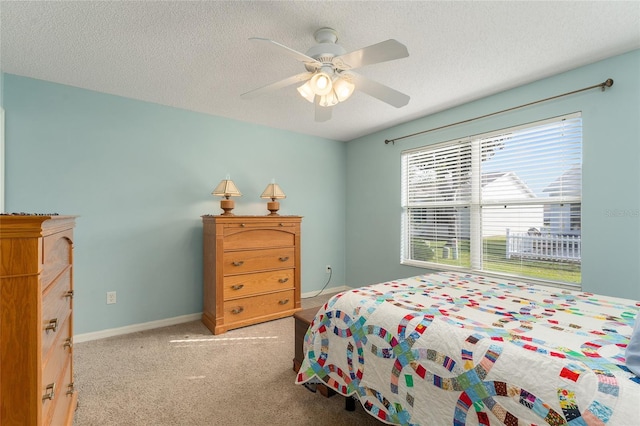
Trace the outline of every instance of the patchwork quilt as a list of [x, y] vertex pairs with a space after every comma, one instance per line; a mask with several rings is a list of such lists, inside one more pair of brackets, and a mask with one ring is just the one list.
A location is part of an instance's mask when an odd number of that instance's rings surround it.
[[640, 305], [637, 301], [491, 279], [479, 276], [453, 273], [436, 273], [367, 286], [337, 294], [319, 310], [305, 337], [305, 357], [295, 383], [322, 382], [342, 395], [356, 397], [370, 414], [388, 424], [419, 425], [631, 425], [640, 424], [640, 380], [625, 367], [624, 354]]

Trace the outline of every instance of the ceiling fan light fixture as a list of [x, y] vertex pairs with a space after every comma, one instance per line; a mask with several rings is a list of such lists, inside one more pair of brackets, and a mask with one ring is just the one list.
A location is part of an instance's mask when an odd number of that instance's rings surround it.
[[346, 79], [342, 77], [338, 77], [333, 83], [334, 92], [339, 102], [343, 102], [349, 98], [353, 94], [355, 87], [355, 85]]
[[326, 95], [321, 96], [319, 103], [320, 106], [326, 107], [330, 107], [336, 105], [339, 101], [339, 100], [334, 90], [331, 91], [331, 92]]
[[307, 81], [302, 85], [297, 88], [298, 91], [303, 98], [312, 103], [314, 102], [315, 98], [315, 94], [313, 90], [309, 81]]
[[330, 75], [322, 71], [319, 71], [314, 74], [309, 81], [311, 89], [316, 95], [321, 96], [329, 94], [332, 91], [333, 87], [332, 81]]

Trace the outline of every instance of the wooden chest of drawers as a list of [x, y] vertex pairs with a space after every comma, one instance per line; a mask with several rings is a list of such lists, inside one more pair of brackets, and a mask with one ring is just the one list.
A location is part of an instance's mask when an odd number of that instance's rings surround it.
[[300, 307], [300, 232], [301, 216], [221, 216], [203, 216], [204, 296], [202, 322], [216, 335], [228, 330], [293, 315]]
[[0, 215], [0, 424], [7, 426], [11, 425], [30, 426], [50, 425], [54, 426], [71, 425], [77, 402], [77, 395], [73, 382], [73, 270], [73, 230], [76, 217], [70, 216]]

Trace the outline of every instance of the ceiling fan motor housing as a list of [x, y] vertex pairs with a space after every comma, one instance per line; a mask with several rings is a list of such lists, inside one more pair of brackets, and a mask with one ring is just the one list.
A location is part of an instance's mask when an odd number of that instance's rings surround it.
[[[347, 53], [345, 49], [336, 43], [338, 38], [336, 31], [330, 28], [321, 28], [314, 33], [314, 37], [318, 44], [310, 48], [306, 53], [306, 55], [324, 64], [331, 64], [334, 57]], [[307, 70], [312, 72], [316, 70], [318, 67], [311, 64], [305, 65]]]

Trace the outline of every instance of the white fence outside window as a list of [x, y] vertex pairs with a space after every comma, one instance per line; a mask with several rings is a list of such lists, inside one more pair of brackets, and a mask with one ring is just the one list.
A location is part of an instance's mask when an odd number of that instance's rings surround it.
[[506, 231], [506, 259], [517, 258], [541, 260], [550, 260], [570, 262], [581, 262], [581, 236], [550, 234], [528, 233], [510, 233], [508, 228]]

